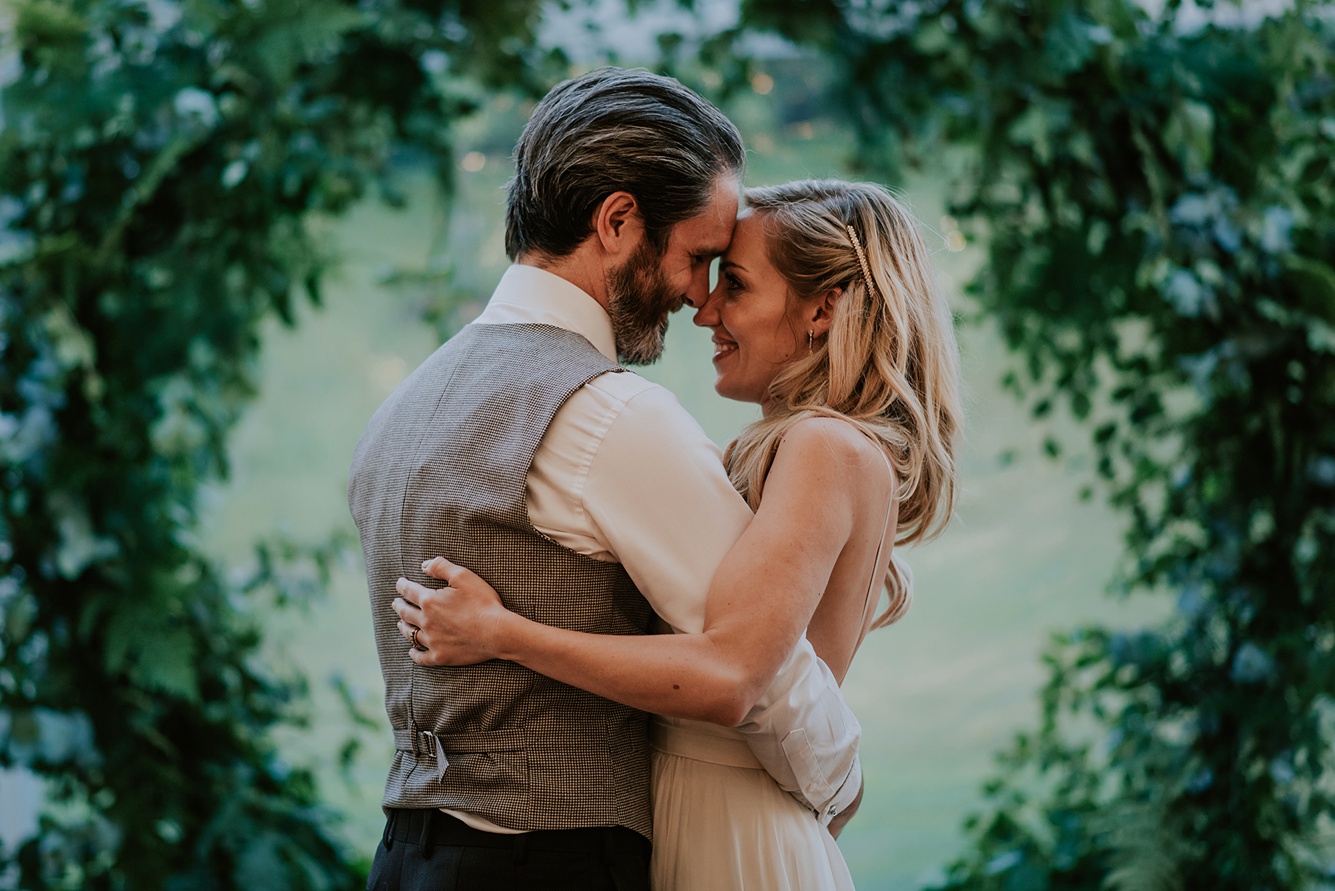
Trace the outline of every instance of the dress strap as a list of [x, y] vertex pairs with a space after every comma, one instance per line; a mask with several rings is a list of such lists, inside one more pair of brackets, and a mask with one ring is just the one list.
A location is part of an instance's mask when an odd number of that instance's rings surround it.
[[890, 519], [895, 505], [894, 488], [894, 471], [882, 445], [878, 442], [873, 441], [889, 472], [891, 487], [891, 496], [887, 503], [886, 513], [877, 549], [873, 560], [872, 575], [862, 612], [862, 631], [858, 639], [859, 648], [868, 633], [867, 616], [869, 610], [874, 610], [880, 592], [883, 588], [885, 575], [878, 571], [889, 527]]

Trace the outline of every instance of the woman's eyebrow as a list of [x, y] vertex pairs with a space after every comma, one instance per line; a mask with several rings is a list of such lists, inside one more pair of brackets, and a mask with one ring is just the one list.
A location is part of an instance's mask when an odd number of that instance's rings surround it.
[[733, 261], [726, 259], [722, 259], [720, 262], [720, 269], [730, 269], [745, 272], [747, 271], [745, 267]]

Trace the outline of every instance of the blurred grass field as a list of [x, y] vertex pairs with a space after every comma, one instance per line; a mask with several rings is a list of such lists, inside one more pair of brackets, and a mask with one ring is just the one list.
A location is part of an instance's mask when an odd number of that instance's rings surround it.
[[[1036, 720], [1039, 652], [1051, 633], [1087, 621], [1134, 622], [1139, 605], [1114, 603], [1102, 593], [1120, 551], [1119, 519], [1096, 501], [1081, 504], [1076, 493], [1092, 476], [1081, 456], [1084, 432], [1057, 427], [1058, 435], [1074, 447], [1062, 464], [1041, 457], [1042, 430], [997, 383], [1007, 360], [997, 335], [986, 325], [960, 329], [969, 419], [958, 516], [942, 539], [906, 552], [917, 578], [917, 601], [907, 620], [867, 639], [844, 687], [864, 726], [863, 756], [867, 788], [862, 810], [840, 841], [861, 889], [917, 888], [962, 848], [961, 821], [979, 805], [978, 786], [991, 773], [993, 753]], [[323, 309], [303, 308], [295, 331], [274, 326], [267, 334], [261, 369], [262, 393], [232, 439], [232, 479], [212, 492], [206, 537], [215, 556], [244, 564], [256, 539], [281, 529], [307, 541], [352, 528], [344, 493], [350, 456], [364, 424], [389, 391], [439, 344], [431, 327], [420, 320], [420, 288], [387, 287], [382, 280], [395, 268], [421, 269], [444, 256], [452, 269], [451, 286], [482, 305], [503, 268], [500, 189], [509, 163], [478, 137], [476, 154], [466, 156], [449, 219], [425, 174], [405, 173], [409, 205], [400, 211], [369, 201], [329, 228], [330, 246], [342, 260], [327, 285]], [[283, 735], [283, 752], [291, 762], [316, 766], [328, 803], [344, 815], [348, 840], [369, 857], [381, 824], [378, 802], [391, 747], [387, 732], [369, 736], [345, 778], [337, 768], [339, 750], [353, 727], [325, 679], [341, 673], [360, 706], [383, 723], [380, 685], [360, 564], [337, 570], [327, 596], [307, 611], [285, 611], [266, 618], [271, 653], [314, 679], [311, 727]], [[644, 373], [673, 390], [714, 439], [723, 442], [756, 414], [755, 407], [726, 402], [713, 393], [708, 333], [691, 326], [688, 311], [673, 320], [665, 359]], [[837, 162], [848, 141], [838, 132], [749, 130], [743, 114], [738, 121], [752, 148], [749, 182], [759, 184], [809, 176], [846, 175]], [[940, 244], [938, 270], [956, 301], [973, 255], [945, 249], [939, 186], [929, 178], [903, 185], [903, 194]]]

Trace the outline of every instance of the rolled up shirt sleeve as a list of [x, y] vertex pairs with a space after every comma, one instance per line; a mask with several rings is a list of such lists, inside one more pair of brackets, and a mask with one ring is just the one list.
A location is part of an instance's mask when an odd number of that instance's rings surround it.
[[782, 665], [777, 676], [737, 729], [745, 736], [753, 753], [781, 788], [816, 813], [821, 823], [826, 825], [855, 801], [862, 782], [860, 762], [857, 753], [862, 728], [849, 708], [832, 673], [804, 636]]
[[[660, 617], [677, 632], [697, 633], [703, 629], [706, 599], [714, 572], [751, 519], [751, 512], [724, 472], [721, 452], [669, 391], [655, 385], [634, 387], [629, 375], [609, 375], [592, 385], [625, 391], [628, 397], [609, 418], [600, 442], [591, 452], [580, 498], [593, 535], [625, 568]], [[824, 824], [854, 800], [862, 779], [857, 753], [861, 731], [832, 674], [803, 637], [763, 696], [739, 727], [759, 761], [783, 789], [816, 813]]]

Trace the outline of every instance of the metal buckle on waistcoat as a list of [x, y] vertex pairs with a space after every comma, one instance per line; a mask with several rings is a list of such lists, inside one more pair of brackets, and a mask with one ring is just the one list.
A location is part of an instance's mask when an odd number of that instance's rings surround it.
[[443, 773], [448, 766], [449, 762], [439, 738], [432, 731], [419, 730], [413, 734], [413, 754], [419, 760], [424, 758], [436, 761], [438, 775]]

